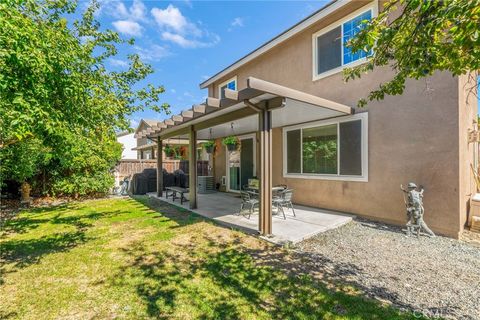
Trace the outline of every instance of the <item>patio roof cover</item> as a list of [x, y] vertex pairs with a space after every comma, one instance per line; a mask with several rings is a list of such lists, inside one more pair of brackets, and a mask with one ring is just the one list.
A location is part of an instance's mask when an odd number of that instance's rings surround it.
[[[135, 138], [147, 137], [151, 138], [158, 137], [165, 139], [174, 137], [187, 138], [191, 125], [198, 134], [198, 138], [203, 139], [215, 138], [228, 135], [227, 129], [234, 120], [237, 129], [235, 134], [241, 134], [242, 126], [244, 132], [250, 132], [258, 130], [258, 121], [253, 118], [263, 109], [272, 110], [272, 127], [278, 127], [315, 120], [353, 114], [355, 110], [348, 106], [280, 85], [250, 76], [247, 80], [247, 87], [239, 91], [225, 89], [225, 98], [221, 99], [208, 97], [204, 103], [197, 105], [157, 124], [146, 130], [136, 133]], [[210, 128], [214, 128], [214, 137]]]
[[[281, 126], [351, 114], [355, 111], [350, 107], [293, 89], [255, 78], [249, 77], [247, 81], [247, 87], [241, 91], [225, 90], [225, 98], [219, 99], [209, 97], [204, 104], [193, 106], [191, 110], [186, 110], [140, 133], [137, 137], [157, 138], [157, 153], [161, 154], [163, 147], [163, 141], [170, 138], [187, 136], [189, 140], [189, 208], [197, 209], [197, 156], [196, 149], [198, 138], [202, 138], [202, 134], [209, 134], [208, 139], [225, 135], [258, 131], [258, 145], [259, 165], [257, 169], [257, 175], [259, 179], [259, 232], [264, 235], [272, 235], [272, 128]], [[163, 184], [162, 157], [157, 157], [157, 196], [161, 197], [164, 189]], [[234, 122], [244, 122], [237, 130], [233, 130]], [[231, 131], [225, 130], [225, 124], [231, 124]], [[211, 132], [215, 130], [215, 137]]]

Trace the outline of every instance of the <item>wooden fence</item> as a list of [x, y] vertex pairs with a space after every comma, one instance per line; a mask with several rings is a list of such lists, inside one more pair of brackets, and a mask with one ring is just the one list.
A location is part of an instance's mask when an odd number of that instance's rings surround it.
[[[144, 169], [149, 168], [156, 168], [157, 163], [157, 159], [122, 159], [118, 164], [115, 171], [115, 175], [116, 185], [119, 186], [119, 183], [126, 177], [132, 177], [136, 173], [141, 173]], [[188, 175], [188, 160], [163, 160], [163, 167], [167, 172], [172, 173], [176, 170], [181, 169]], [[200, 177], [200, 175], [208, 175], [208, 161], [198, 161], [197, 166], [197, 173]]]
[[[209, 165], [208, 161], [198, 160], [197, 163], [197, 176], [208, 176], [209, 174]], [[180, 168], [185, 174], [189, 174], [189, 161], [187, 160], [181, 160], [180, 163]]]
[[[141, 173], [144, 169], [149, 168], [156, 168], [157, 164], [156, 159], [122, 159], [117, 166], [115, 171], [115, 175], [116, 185], [118, 186], [120, 181], [122, 181], [126, 177], [132, 177], [136, 173]], [[163, 160], [163, 168], [169, 172], [173, 172], [180, 168], [180, 160]]]

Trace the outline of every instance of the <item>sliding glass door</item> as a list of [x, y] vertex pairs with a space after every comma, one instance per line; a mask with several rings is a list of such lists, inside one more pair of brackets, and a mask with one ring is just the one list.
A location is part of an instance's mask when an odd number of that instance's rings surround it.
[[240, 159], [241, 159], [239, 150], [235, 151], [230, 151], [229, 152], [227, 148], [227, 168], [228, 190], [233, 191], [237, 191], [241, 190], [240, 171]]
[[227, 156], [227, 183], [228, 191], [239, 192], [242, 188], [242, 186], [248, 184], [248, 179], [254, 178], [255, 172], [255, 135], [249, 136], [239, 137], [241, 144], [240, 148], [235, 151], [229, 151], [226, 148]]

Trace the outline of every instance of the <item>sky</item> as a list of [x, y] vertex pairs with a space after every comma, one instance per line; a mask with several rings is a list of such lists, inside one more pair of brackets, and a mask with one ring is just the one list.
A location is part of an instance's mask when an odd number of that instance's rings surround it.
[[[301, 20], [327, 4], [329, 1], [197, 1], [190, 0], [172, 1], [144, 0], [100, 0], [101, 6], [96, 15], [102, 29], [111, 29], [117, 31], [124, 39], [135, 38], [135, 46], [120, 46], [118, 55], [109, 59], [106, 67], [112, 70], [124, 69], [127, 65], [126, 55], [130, 53], [138, 53], [143, 61], [152, 65], [154, 72], [140, 84], [164, 85], [165, 91], [161, 101], [170, 104], [172, 114], [176, 114], [196, 104], [204, 102], [208, 92], [199, 88], [199, 84]], [[131, 125], [134, 129], [142, 118], [162, 120], [170, 116], [147, 110], [134, 114], [131, 118]], [[88, 5], [88, 0], [80, 0], [80, 11]]]
[[[162, 101], [171, 105], [171, 112], [175, 114], [205, 100], [208, 91], [199, 88], [200, 83], [322, 7], [330, 1], [164, 1], [142, 0], [122, 1], [102, 0], [100, 10], [95, 14], [103, 29], [113, 29], [126, 39], [135, 38], [135, 46], [120, 46], [119, 54], [108, 60], [106, 67], [112, 70], [126, 68], [126, 55], [130, 53], [138, 53], [143, 60], [153, 66], [154, 72], [142, 84], [164, 85], [166, 91], [162, 96]], [[131, 125], [134, 129], [142, 118], [162, 120], [170, 116], [148, 110], [131, 116]], [[83, 2], [84, 7], [89, 3]]]

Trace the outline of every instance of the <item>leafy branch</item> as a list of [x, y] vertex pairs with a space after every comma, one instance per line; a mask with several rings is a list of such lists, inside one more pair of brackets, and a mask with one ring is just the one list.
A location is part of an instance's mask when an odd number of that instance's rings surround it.
[[346, 44], [354, 51], [374, 51], [374, 55], [367, 58], [367, 62], [354, 68], [345, 68], [344, 73], [346, 81], [356, 79], [378, 67], [390, 67], [394, 72], [394, 77], [369, 93], [368, 96], [359, 100], [358, 106], [363, 108], [369, 101], [383, 100], [386, 95], [398, 95], [404, 92], [406, 79], [419, 79], [433, 75], [437, 71], [447, 71], [456, 76], [467, 74], [480, 69], [480, 0], [463, 1], [459, 0], [446, 1], [434, 0], [430, 1], [412, 0], [392, 0], [385, 4], [383, 11], [376, 17], [366, 23], [360, 32]]

